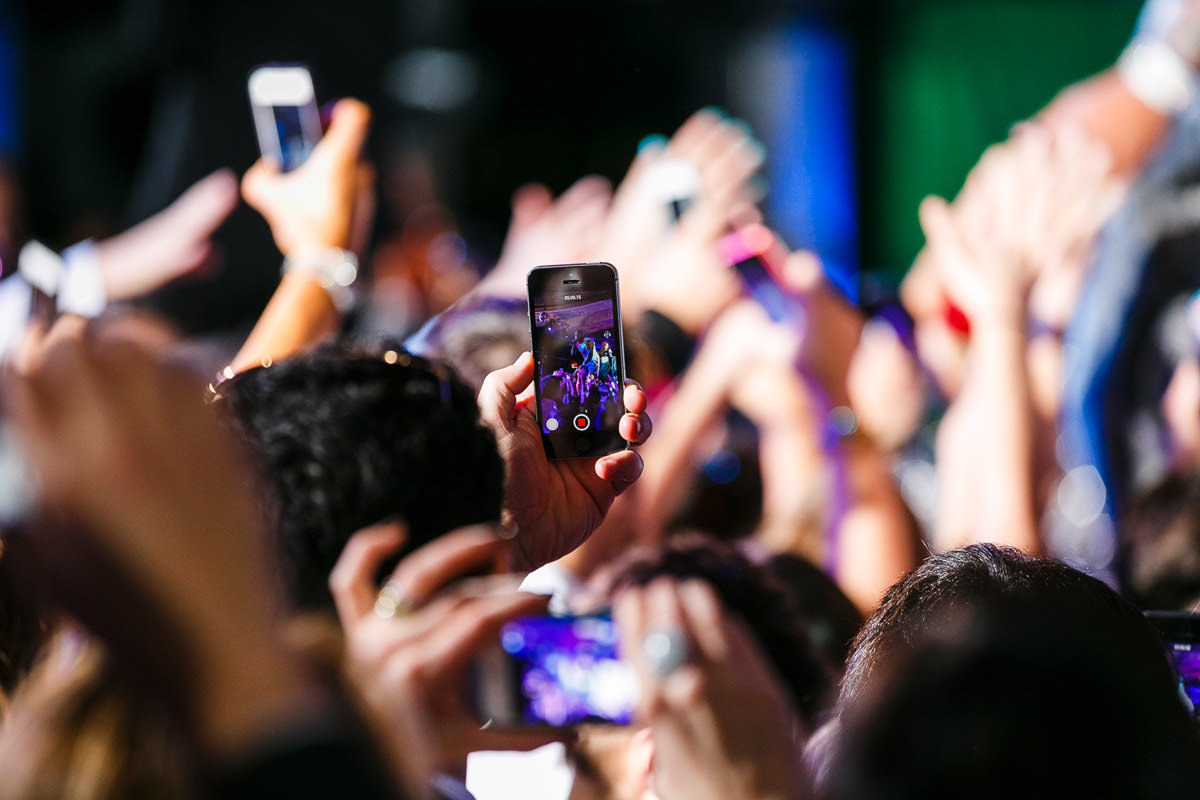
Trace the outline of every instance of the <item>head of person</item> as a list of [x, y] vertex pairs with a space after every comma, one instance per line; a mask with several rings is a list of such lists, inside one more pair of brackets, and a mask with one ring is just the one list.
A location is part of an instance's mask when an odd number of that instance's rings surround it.
[[[456, 304], [439, 316], [430, 328], [422, 353], [428, 357], [440, 359], [450, 363], [470, 388], [478, 392], [488, 374], [513, 363], [521, 353], [531, 347], [526, 301], [522, 299], [486, 298], [481, 300]], [[539, 324], [545, 324], [545, 316], [543, 311]]]
[[903, 653], [880, 669], [869, 694], [843, 718], [841, 741], [822, 792], [827, 800], [963, 797], [1000, 798], [1132, 797], [1162, 800], [1200, 796], [1200, 738], [1172, 685], [1161, 657], [1154, 665], [1129, 637], [1110, 635], [1048, 595], [1003, 596], [986, 605], [956, 612], [950, 620], [939, 612]]
[[[989, 544], [976, 544], [933, 556], [891, 587], [855, 639], [847, 664], [837, 708], [842, 725], [869, 714], [889, 677], [918, 656], [920, 643], [933, 637], [952, 638], [995, 611], [1004, 616], [1004, 625], [1039, 625], [1034, 616], [1066, 621], [1081, 648], [1118, 650], [1123, 664], [1157, 692], [1174, 696], [1176, 684], [1159, 637], [1138, 611], [1100, 581], [1057, 561], [1029, 556], [1016, 549]], [[809, 761], [818, 776], [824, 776], [837, 760], [850, 734], [843, 732], [834, 743], [820, 736], [822, 751]], [[1062, 632], [1056, 629], [1043, 638], [1051, 639]]]
[[1159, 483], [1137, 498], [1122, 518], [1118, 531], [1124, 589], [1132, 602], [1145, 610], [1195, 610], [1200, 602], [1200, 471], [1175, 471], [1167, 474]]
[[474, 394], [444, 366], [409, 355], [402, 350], [331, 343], [303, 355], [242, 373], [219, 386], [220, 401], [263, 476], [267, 520], [277, 537], [283, 581], [289, 598], [300, 609], [333, 608], [326, 580], [349, 537], [357, 530], [388, 519], [402, 519], [408, 531], [404, 546], [397, 558], [442, 534], [464, 525], [498, 521], [502, 499], [503, 468], [492, 432], [481, 424]]
[[[597, 593], [615, 599], [626, 588], [647, 586], [657, 578], [666, 577], [678, 580], [699, 579], [712, 587], [723, 607], [747, 627], [769, 662], [789, 698], [800, 730], [812, 730], [829, 708], [836, 680], [834, 666], [827, 662], [809, 637], [806, 622], [786, 588], [765, 568], [755, 564], [731, 544], [696, 534], [676, 536], [662, 546], [638, 548], [596, 575]], [[576, 773], [571, 798], [575, 800], [627, 800], [652, 797], [651, 784], [654, 745], [649, 728], [634, 726], [627, 727], [583, 726], [568, 752]]]

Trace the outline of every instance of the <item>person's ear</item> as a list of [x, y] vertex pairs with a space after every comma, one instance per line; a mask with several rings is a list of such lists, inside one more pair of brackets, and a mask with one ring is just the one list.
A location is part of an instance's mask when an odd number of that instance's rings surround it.
[[651, 727], [642, 727], [634, 733], [626, 750], [625, 763], [625, 771], [630, 783], [636, 790], [636, 795], [644, 800], [657, 800], [657, 796], [654, 792], [652, 779], [654, 748]]

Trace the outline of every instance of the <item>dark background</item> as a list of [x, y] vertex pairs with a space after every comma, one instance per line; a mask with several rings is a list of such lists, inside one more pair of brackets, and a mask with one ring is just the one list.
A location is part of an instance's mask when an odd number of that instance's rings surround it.
[[[194, 181], [223, 165], [242, 172], [258, 157], [244, 81], [254, 65], [270, 61], [303, 61], [312, 67], [320, 101], [354, 95], [372, 104], [377, 117], [369, 152], [381, 170], [377, 242], [406, 216], [405, 176], [414, 159], [430, 168], [435, 191], [482, 262], [495, 255], [507, 224], [509, 197], [520, 184], [537, 179], [559, 192], [586, 172], [619, 180], [645, 133], [670, 133], [692, 110], [714, 104], [745, 118], [769, 147], [767, 217], [793, 245], [814, 247], [852, 288], [858, 267], [894, 283], [920, 245], [915, 205], [926, 192], [953, 193], [983, 148], [1048, 101], [1059, 88], [1111, 64], [1131, 32], [1140, 3], [1130, 0], [965, 0], [961, 2], [732, 2], [420, 0], [203, 0], [9, 0], [0, 19], [0, 140], [24, 187], [24, 231], [56, 247], [121, 230], [162, 208]], [[192, 332], [244, 327], [257, 314], [277, 280], [279, 257], [260, 218], [243, 206], [218, 234], [224, 265], [217, 275], [168, 287], [152, 301]]]

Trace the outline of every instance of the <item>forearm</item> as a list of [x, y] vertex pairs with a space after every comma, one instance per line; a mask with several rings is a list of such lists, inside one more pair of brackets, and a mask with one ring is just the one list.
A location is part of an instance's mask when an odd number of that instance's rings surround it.
[[340, 314], [326, 291], [313, 276], [302, 273], [285, 274], [258, 321], [230, 366], [235, 373], [294, 354], [317, 343], [337, 330], [340, 320]]
[[1025, 361], [1026, 338], [1016, 321], [980, 324], [972, 335], [968, 381], [974, 384], [974, 395], [978, 403], [977, 424], [966, 432], [974, 442], [975, 463], [971, 471], [978, 503], [971, 537], [973, 541], [1007, 544], [1035, 554], [1043, 551], [1034, 513], [1033, 474], [1032, 412]]
[[1146, 105], [1131, 92], [1113, 67], [1093, 77], [1068, 87], [1059, 93], [1039, 115], [1040, 120], [1053, 127], [1066, 124], [1082, 125], [1090, 134], [1108, 144], [1113, 157], [1113, 174], [1122, 175], [1136, 171], [1163, 140], [1170, 127], [1171, 117]]

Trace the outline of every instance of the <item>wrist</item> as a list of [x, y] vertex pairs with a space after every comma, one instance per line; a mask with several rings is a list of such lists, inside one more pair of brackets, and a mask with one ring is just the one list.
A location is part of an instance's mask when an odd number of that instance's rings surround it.
[[352, 252], [338, 247], [305, 244], [290, 249], [282, 266], [283, 275], [302, 274], [312, 278], [325, 290], [339, 311], [344, 313], [352, 308], [356, 299], [354, 288], [358, 275], [358, 260]]
[[1126, 88], [1147, 107], [1165, 115], [1176, 115], [1190, 106], [1195, 67], [1167, 42], [1150, 39], [1135, 39], [1124, 50], [1116, 64], [1116, 70]]

